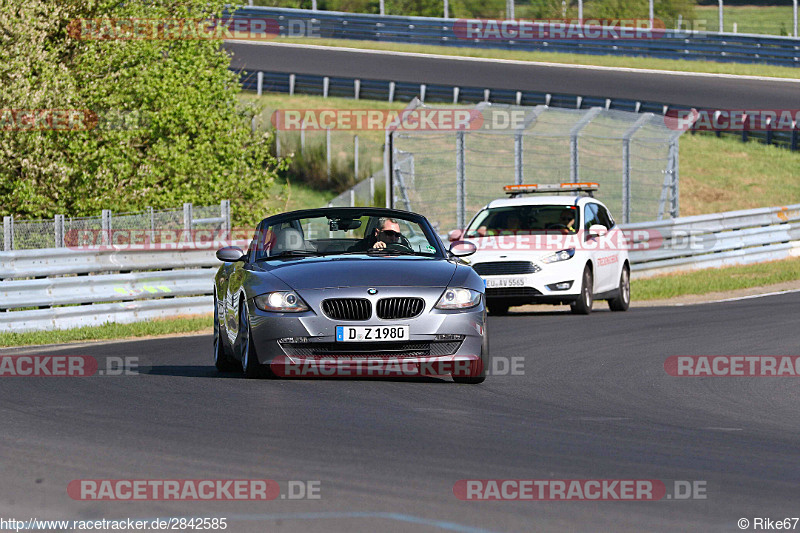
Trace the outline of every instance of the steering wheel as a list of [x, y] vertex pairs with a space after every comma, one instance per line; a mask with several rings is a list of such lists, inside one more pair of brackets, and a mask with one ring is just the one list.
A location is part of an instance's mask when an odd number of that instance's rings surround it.
[[394, 250], [395, 251], [407, 252], [405, 251], [413, 251], [411, 247], [408, 245], [400, 243], [391, 243], [387, 244], [384, 250], [390, 251]]
[[547, 229], [569, 229], [566, 225], [558, 223], [547, 224]]

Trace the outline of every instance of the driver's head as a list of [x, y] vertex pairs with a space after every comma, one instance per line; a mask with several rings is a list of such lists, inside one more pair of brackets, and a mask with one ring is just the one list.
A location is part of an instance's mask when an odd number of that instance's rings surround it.
[[561, 212], [559, 219], [559, 222], [564, 225], [568, 226], [575, 222], [574, 221], [575, 216], [572, 209], [566, 209]]
[[388, 244], [393, 243], [399, 243], [402, 235], [400, 232], [400, 226], [394, 219], [382, 217], [380, 217], [376, 229], [376, 235], [377, 239]]

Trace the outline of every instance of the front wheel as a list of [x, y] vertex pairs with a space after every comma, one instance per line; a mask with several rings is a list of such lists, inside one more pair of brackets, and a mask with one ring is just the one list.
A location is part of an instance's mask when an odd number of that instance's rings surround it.
[[253, 379], [262, 377], [265, 373], [258, 361], [254, 345], [252, 341], [252, 337], [246, 303], [242, 302], [240, 314], [239, 345], [241, 360], [241, 365], [245, 378]]
[[618, 296], [608, 301], [609, 306], [612, 311], [625, 311], [629, 308], [630, 302], [630, 272], [629, 268], [626, 264], [623, 268], [620, 279]]
[[577, 300], [571, 304], [571, 309], [572, 313], [586, 315], [591, 313], [593, 302], [593, 274], [588, 264], [584, 270], [582, 278], [582, 285], [581, 292]]
[[215, 307], [214, 316], [213, 341], [214, 363], [218, 371], [225, 372], [235, 370], [236, 366], [234, 362], [231, 361], [228, 351], [225, 347], [225, 343], [221, 336], [222, 333], [218, 316], [218, 303], [215, 295], [214, 302]]

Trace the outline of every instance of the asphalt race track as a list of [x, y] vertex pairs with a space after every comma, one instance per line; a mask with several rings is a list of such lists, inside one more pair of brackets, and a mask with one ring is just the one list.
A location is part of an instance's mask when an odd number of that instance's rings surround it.
[[[211, 363], [210, 335], [86, 345], [3, 350], [0, 355], [23, 354], [93, 355], [104, 369], [107, 357], [136, 357], [141, 367], [138, 375], [82, 377], [0, 377], [0, 517], [81, 519], [196, 516], [229, 518], [229, 531], [587, 531], [738, 531], [737, 519], [798, 517], [800, 508], [800, 394], [797, 378], [689, 378], [668, 376], [662, 365], [670, 355], [798, 355], [800, 292], [745, 300], [683, 307], [635, 308], [624, 314], [607, 312], [604, 304], [591, 316], [576, 316], [560, 311], [490, 318], [492, 357], [524, 357], [523, 375], [490, 376], [482, 386], [456, 385], [448, 380], [398, 381], [362, 380], [245, 380], [237, 374], [217, 374]], [[289, 480], [320, 481], [319, 500], [181, 502], [72, 500], [65, 491], [71, 479], [273, 479], [284, 488]], [[674, 480], [705, 482], [706, 499], [642, 501], [466, 502], [454, 497], [453, 484], [460, 479], [655, 479], [664, 481], [670, 493]]]
[[306, 47], [268, 43], [250, 44], [239, 42], [225, 42], [225, 48], [233, 54], [232, 68], [356, 78], [501, 89], [524, 90], [639, 100], [697, 107], [728, 109], [796, 109], [800, 100], [800, 80], [746, 79], [722, 76], [607, 69], [588, 68], [566, 65], [561, 66], [519, 62], [500, 62], [473, 58], [420, 57], [410, 54], [389, 54], [364, 50], [345, 50], [328, 47]]

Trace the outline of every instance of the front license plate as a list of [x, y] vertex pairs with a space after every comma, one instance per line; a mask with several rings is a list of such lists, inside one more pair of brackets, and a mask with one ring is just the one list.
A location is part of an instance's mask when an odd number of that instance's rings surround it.
[[408, 340], [410, 335], [410, 326], [406, 325], [402, 326], [336, 326], [336, 342], [360, 342], [391, 341]]
[[489, 288], [516, 287], [521, 287], [525, 285], [525, 277], [511, 277], [507, 278], [486, 278], [486, 287]]

